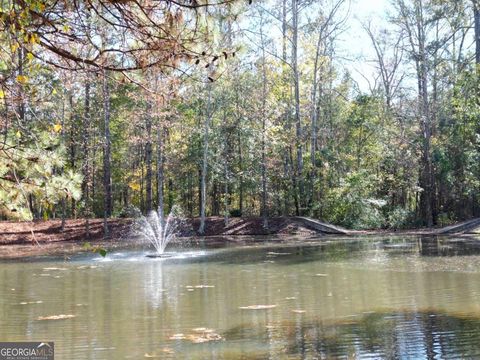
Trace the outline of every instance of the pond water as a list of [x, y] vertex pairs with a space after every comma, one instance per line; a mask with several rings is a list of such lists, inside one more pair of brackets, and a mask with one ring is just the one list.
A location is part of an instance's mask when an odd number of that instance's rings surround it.
[[[212, 249], [196, 248], [180, 251], [170, 259], [150, 259], [140, 250], [111, 253], [104, 259], [96, 255], [78, 255], [68, 260], [43, 258], [22, 262], [0, 262], [0, 340], [5, 341], [55, 341], [56, 359], [293, 359], [370, 358], [429, 359], [480, 358], [480, 242], [472, 240], [385, 237], [305, 241], [291, 245], [261, 240], [256, 245]], [[48, 319], [59, 315], [74, 315], [61, 319]]]

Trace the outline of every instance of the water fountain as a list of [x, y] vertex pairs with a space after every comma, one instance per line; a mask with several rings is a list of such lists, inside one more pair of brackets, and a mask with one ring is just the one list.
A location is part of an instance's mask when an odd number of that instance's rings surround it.
[[147, 257], [169, 257], [172, 255], [165, 252], [166, 247], [171, 241], [175, 239], [185, 222], [185, 220], [179, 208], [174, 206], [166, 218], [158, 211], [150, 211], [147, 216], [140, 215], [134, 223], [134, 230], [136, 234], [140, 236], [141, 241], [149, 244], [155, 248], [156, 252], [152, 254], [148, 254]]

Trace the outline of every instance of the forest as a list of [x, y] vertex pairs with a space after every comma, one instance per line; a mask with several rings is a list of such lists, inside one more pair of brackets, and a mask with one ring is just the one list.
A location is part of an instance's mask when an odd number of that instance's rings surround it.
[[[178, 205], [188, 217], [221, 217], [260, 216], [266, 229], [270, 216], [308, 216], [354, 229], [401, 228], [442, 226], [480, 215], [480, 0], [399, 0], [390, 2], [384, 22], [356, 18], [351, 0], [161, 0], [0, 0], [0, 218], [14, 220], [129, 217], [137, 210], [146, 213], [156, 208], [162, 215]], [[345, 35], [353, 23], [363, 32], [372, 55], [362, 60], [373, 71], [353, 73], [345, 47]]]

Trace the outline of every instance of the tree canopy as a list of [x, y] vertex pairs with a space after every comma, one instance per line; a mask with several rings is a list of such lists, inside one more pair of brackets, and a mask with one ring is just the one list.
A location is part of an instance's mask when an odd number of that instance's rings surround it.
[[480, 110], [478, 2], [474, 1], [401, 0], [392, 5], [390, 17], [382, 27], [366, 21], [360, 26], [373, 50], [371, 57], [363, 60], [370, 65], [371, 73], [362, 73], [363, 85], [345, 64], [345, 54], [341, 50], [345, 30], [355, 22], [347, 0], [274, 0], [263, 2], [233, 1], [64, 1], [26, 0], [0, 2], [0, 103], [1, 123], [0, 166], [0, 204], [2, 218], [28, 218], [129, 216], [133, 206], [145, 212], [155, 208], [167, 213], [176, 203], [190, 216], [210, 215], [229, 216], [263, 216], [265, 228], [271, 215], [307, 215], [355, 228], [401, 227], [446, 224], [480, 214]]

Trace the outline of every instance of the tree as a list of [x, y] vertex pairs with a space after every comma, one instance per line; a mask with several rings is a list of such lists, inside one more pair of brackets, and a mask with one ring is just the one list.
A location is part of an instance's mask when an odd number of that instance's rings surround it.
[[104, 195], [104, 232], [105, 236], [108, 236], [108, 225], [107, 220], [112, 214], [112, 193], [111, 170], [111, 147], [110, 124], [110, 92], [108, 84], [108, 74], [105, 70], [102, 77], [103, 79], [103, 86], [104, 118], [104, 130], [103, 153], [103, 185], [105, 194]]
[[[296, 166], [297, 192], [297, 196], [299, 200], [300, 207], [302, 207], [304, 194], [303, 165], [303, 133], [300, 110], [300, 82], [298, 66], [298, 21], [299, 13], [298, 0], [292, 0], [292, 55], [291, 53], [294, 92], [295, 116], [296, 142], [296, 148], [297, 162]], [[297, 215], [301, 214], [302, 210], [297, 210]]]
[[434, 180], [431, 155], [431, 139], [433, 131], [429, 104], [428, 83], [429, 75], [428, 71], [429, 67], [427, 61], [427, 22], [425, 18], [425, 8], [422, 0], [413, 0], [410, 6], [403, 0], [398, 2], [399, 18], [399, 23], [406, 32], [408, 41], [410, 46], [410, 56], [414, 59], [417, 78], [418, 96], [418, 106], [417, 115], [419, 119], [421, 127], [422, 147], [422, 167], [419, 182], [422, 189], [421, 196], [421, 216], [427, 226], [430, 227], [434, 224], [433, 211], [433, 204]]
[[208, 166], [209, 139], [210, 124], [213, 110], [212, 109], [212, 84], [207, 84], [207, 97], [205, 115], [204, 125], [203, 144], [203, 157], [201, 171], [201, 192], [200, 215], [201, 219], [200, 226], [198, 231], [201, 235], [205, 233], [206, 202], [206, 181]]

